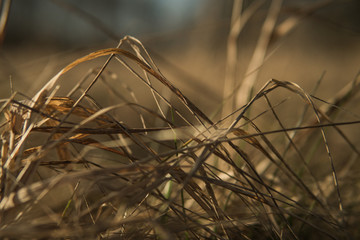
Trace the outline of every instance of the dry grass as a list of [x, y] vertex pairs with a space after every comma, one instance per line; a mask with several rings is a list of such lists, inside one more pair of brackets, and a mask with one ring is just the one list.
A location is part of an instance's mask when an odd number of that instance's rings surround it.
[[[359, 221], [359, 168], [357, 163], [360, 153], [356, 132], [360, 119], [356, 113], [354, 99], [360, 87], [358, 75], [331, 99], [320, 99], [313, 93], [308, 93], [295, 83], [271, 79], [253, 95], [257, 69], [264, 60], [268, 45], [274, 41], [270, 34], [278, 30], [272, 24], [279, 13], [280, 1], [275, 1], [263, 28], [264, 32], [248, 70], [247, 87], [226, 87], [225, 99], [233, 101], [229, 111], [223, 111], [219, 121], [215, 121], [200, 109], [162, 74], [140, 41], [127, 35], [115, 48], [98, 50], [72, 62], [51, 79], [30, 99], [25, 99], [24, 95], [16, 92], [9, 98], [1, 100], [0, 110], [4, 117], [1, 127], [1, 156], [0, 237], [10, 239], [263, 239], [352, 239], [360, 235], [357, 228]], [[78, 66], [102, 60], [101, 67], [89, 70], [83, 79], [75, 80], [71, 89], [64, 88], [61, 82], [72, 71], [77, 71]], [[131, 82], [140, 82], [144, 85], [134, 90], [114, 73], [113, 69], [122, 69], [127, 72]], [[228, 84], [234, 84], [234, 55], [228, 58]], [[237, 106], [236, 94], [245, 90], [248, 98], [243, 106]], [[282, 110], [290, 107], [300, 110], [289, 120]], [[229, 53], [234, 50], [233, 40], [239, 32], [233, 30], [229, 36]], [[106, 89], [106, 96], [96, 96], [96, 88]], [[256, 5], [245, 14], [245, 18], [255, 10]], [[234, 26], [237, 19], [242, 16], [233, 16]], [[277, 31], [277, 39], [285, 32]]]

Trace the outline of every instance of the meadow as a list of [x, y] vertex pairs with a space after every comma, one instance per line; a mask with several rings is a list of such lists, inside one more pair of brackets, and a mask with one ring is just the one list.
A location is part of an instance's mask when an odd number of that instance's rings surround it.
[[[303, 44], [312, 28], [318, 12], [342, 5], [331, 1], [322, 1], [296, 7], [275, 1], [234, 1], [230, 6], [228, 28], [215, 31], [217, 37], [211, 39], [218, 49], [201, 44], [203, 33], [189, 33], [186, 45], [162, 48], [138, 38], [128, 35], [119, 38], [101, 22], [75, 11], [83, 19], [114, 41], [101, 48], [81, 49], [81, 55], [72, 53], [55, 64], [62, 68], [51, 67], [34, 76], [39, 67], [33, 62], [28, 73], [23, 73], [26, 86], [34, 82], [30, 92], [6, 74], [9, 68], [2, 67], [2, 86], [12, 86], [1, 89], [0, 110], [1, 115], [0, 236], [4, 239], [357, 239], [360, 235], [358, 227], [360, 222], [359, 136], [360, 110], [358, 105], [360, 84], [357, 45], [335, 47], [345, 34], [336, 34], [340, 27], [332, 24], [324, 38], [336, 40], [312, 45]], [[25, 52], [3, 52], [26, 59], [34, 56]], [[352, 44], [360, 39], [357, 32], [346, 30], [351, 33]], [[327, 21], [320, 21], [316, 28], [321, 29]], [[183, 41], [182, 34], [175, 35], [177, 41]]]

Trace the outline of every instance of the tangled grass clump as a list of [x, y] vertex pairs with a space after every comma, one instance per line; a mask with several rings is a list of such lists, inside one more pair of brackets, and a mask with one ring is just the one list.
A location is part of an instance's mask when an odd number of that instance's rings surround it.
[[[353, 121], [343, 121], [344, 105], [350, 102], [359, 89], [358, 77], [331, 100], [325, 101], [307, 93], [294, 83], [272, 79], [243, 107], [216, 122], [206, 115], [162, 74], [140, 42], [132, 37], [125, 37], [116, 48], [100, 50], [74, 61], [57, 74], [32, 99], [18, 100], [22, 95], [17, 93], [2, 101], [1, 111], [5, 117], [1, 129], [1, 175], [0, 210], [1, 215], [0, 236], [4, 238], [30, 238], [155, 239], [319, 239], [342, 239], [358, 235], [356, 228], [359, 197], [356, 193], [358, 183], [356, 162], [359, 158], [358, 144], [352, 142], [342, 127], [358, 128], [359, 117], [355, 115]], [[80, 81], [75, 82], [73, 88], [65, 94], [57, 95], [64, 74], [81, 64], [102, 57], [108, 57], [102, 67], [93, 70]], [[298, 97], [301, 101], [295, 108], [303, 109], [296, 126], [288, 126], [279, 113], [284, 103], [272, 104], [271, 96], [283, 88], [287, 94]], [[113, 81], [122, 81], [108, 68], [111, 62], [111, 68], [123, 67], [144, 84], [158, 110], [152, 110], [143, 95], [145, 90], [133, 91], [123, 84], [124, 93]], [[110, 106], [101, 106], [97, 98], [90, 96], [90, 90], [99, 84], [107, 93], [104, 98], [112, 99]], [[349, 150], [344, 159], [335, 159], [333, 152], [340, 149], [332, 144], [335, 138], [339, 146], [345, 144]], [[133, 115], [134, 122], [123, 122], [124, 112]], [[256, 104], [268, 106], [256, 114]], [[259, 126], [258, 120], [268, 123]]]

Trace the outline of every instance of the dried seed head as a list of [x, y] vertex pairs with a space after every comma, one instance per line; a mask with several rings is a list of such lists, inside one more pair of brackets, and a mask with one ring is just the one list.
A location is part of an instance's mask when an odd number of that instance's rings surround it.
[[[24, 121], [30, 117], [30, 110], [24, 107], [16, 104], [11, 104], [11, 105], [8, 110], [5, 111], [5, 117], [9, 123], [10, 128], [16, 135], [20, 134], [23, 126]], [[30, 101], [26, 100], [22, 101], [19, 101], [25, 105], [29, 105]]]

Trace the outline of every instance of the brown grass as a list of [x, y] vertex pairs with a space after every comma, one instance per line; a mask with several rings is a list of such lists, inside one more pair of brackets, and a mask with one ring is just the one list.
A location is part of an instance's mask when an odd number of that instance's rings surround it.
[[[65, 67], [51, 79], [30, 99], [24, 99], [24, 95], [16, 92], [9, 98], [1, 100], [0, 112], [4, 115], [1, 134], [0, 237], [11, 239], [228, 239], [350, 239], [360, 235], [357, 229], [359, 223], [358, 164], [360, 153], [356, 136], [351, 133], [357, 129], [360, 119], [352, 109], [356, 95], [360, 87], [358, 75], [331, 99], [325, 100], [305, 91], [296, 83], [272, 79], [255, 92], [256, 73], [251, 71], [263, 63], [274, 28], [267, 19], [262, 39], [257, 47], [258, 57], [254, 56], [247, 72], [249, 87], [243, 88], [227, 88], [225, 95], [227, 100], [233, 101], [229, 111], [223, 111], [220, 121], [213, 120], [163, 75], [139, 40], [129, 36], [123, 38], [115, 48], [101, 49], [76, 60]], [[72, 71], [77, 71], [78, 66], [101, 60], [102, 66], [90, 70], [83, 79], [74, 81], [71, 89], [65, 91], [61, 82]], [[134, 90], [115, 74], [113, 69], [127, 71], [131, 83], [140, 82], [144, 85]], [[234, 85], [234, 55], [228, 58], [229, 84]], [[235, 105], [238, 89], [247, 92], [246, 102], [240, 106]], [[274, 1], [273, 10], [268, 13], [273, 22], [279, 13], [279, 2]], [[298, 114], [289, 118], [281, 109], [298, 108]], [[105, 89], [107, 96], [96, 96], [96, 88]], [[230, 53], [237, 48], [233, 45], [228, 48]], [[230, 38], [237, 38], [235, 29]], [[235, 43], [229, 38], [230, 45]]]

